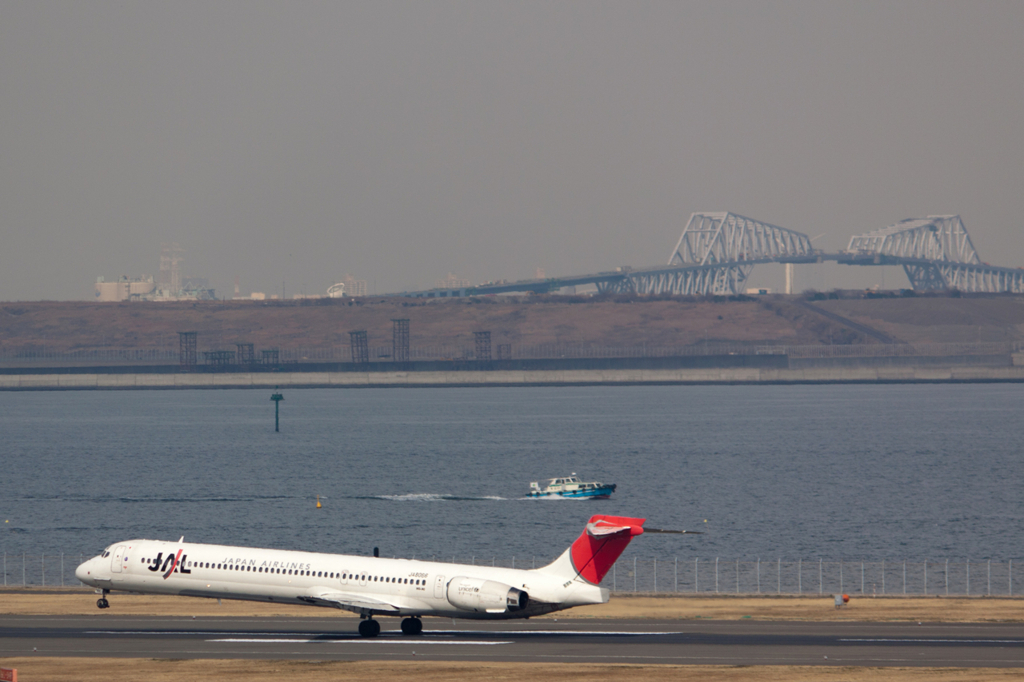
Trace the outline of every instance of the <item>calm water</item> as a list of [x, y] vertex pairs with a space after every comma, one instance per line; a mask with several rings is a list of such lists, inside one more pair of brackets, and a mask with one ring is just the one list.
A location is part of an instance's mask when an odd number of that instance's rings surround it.
[[[326, 390], [284, 390], [281, 433], [275, 434], [269, 391], [184, 391], [0, 393], [1, 517], [0, 549], [10, 552], [91, 552], [116, 540], [139, 537], [361, 553], [379, 544], [383, 555], [465, 557], [554, 556], [572, 541], [593, 512], [645, 516], [650, 526], [705, 530], [704, 537], [647, 536], [630, 548], [646, 556], [886, 558], [963, 557], [980, 560], [1020, 557], [1024, 538], [1020, 435], [1024, 385], [911, 386], [667, 387]], [[530, 480], [572, 473], [620, 485], [611, 501], [546, 501], [522, 499]]]

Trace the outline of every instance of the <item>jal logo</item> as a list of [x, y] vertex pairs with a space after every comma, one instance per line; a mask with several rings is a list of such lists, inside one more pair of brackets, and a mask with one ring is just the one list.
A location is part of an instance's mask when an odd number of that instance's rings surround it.
[[149, 571], [154, 572], [164, 571], [163, 578], [167, 580], [177, 567], [180, 574], [190, 574], [191, 570], [185, 568], [187, 555], [182, 555], [182, 550], [179, 549], [176, 555], [169, 553], [164, 560], [162, 552], [158, 553], [157, 557], [152, 560], [151, 564], [147, 567]]

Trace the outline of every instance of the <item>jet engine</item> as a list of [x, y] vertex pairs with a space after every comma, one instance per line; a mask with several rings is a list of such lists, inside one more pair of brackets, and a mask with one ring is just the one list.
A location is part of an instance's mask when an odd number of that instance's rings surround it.
[[518, 611], [526, 608], [529, 601], [528, 593], [505, 584], [483, 579], [460, 576], [452, 579], [447, 585], [447, 599], [455, 607], [471, 612], [495, 614]]

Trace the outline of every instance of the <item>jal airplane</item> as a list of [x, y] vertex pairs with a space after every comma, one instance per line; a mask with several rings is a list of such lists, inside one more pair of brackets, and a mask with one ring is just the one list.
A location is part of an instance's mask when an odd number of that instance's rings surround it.
[[[332, 607], [360, 614], [359, 635], [374, 638], [381, 629], [375, 616], [403, 617], [400, 628], [405, 635], [418, 635], [422, 630], [421, 616], [482, 619], [526, 618], [582, 605], [606, 603], [610, 592], [598, 585], [634, 536], [643, 535], [645, 519], [602, 515], [592, 515], [583, 532], [561, 556], [545, 567], [529, 570], [398, 559], [187, 543], [139, 539], [115, 543], [75, 569], [78, 580], [103, 592], [96, 605], [102, 609], [110, 607], [106, 596], [112, 591], [204, 597]], [[646, 532], [691, 533], [647, 528]]]

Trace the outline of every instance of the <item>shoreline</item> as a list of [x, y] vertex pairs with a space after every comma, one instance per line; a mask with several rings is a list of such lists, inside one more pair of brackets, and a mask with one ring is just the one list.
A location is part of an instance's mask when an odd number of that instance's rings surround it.
[[1024, 366], [952, 366], [900, 366], [822, 367], [791, 369], [756, 367], [697, 368], [689, 369], [609, 369], [545, 370], [329, 372], [131, 373], [120, 374], [82, 373], [0, 374], [0, 391], [67, 390], [149, 390], [305, 388], [440, 388], [540, 386], [709, 385], [759, 385], [961, 383], [1024, 383]]

